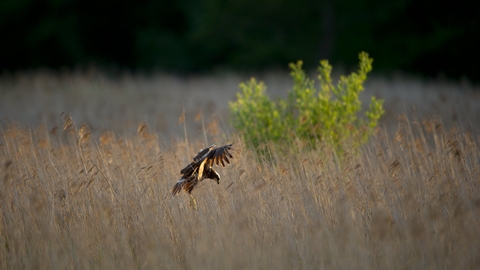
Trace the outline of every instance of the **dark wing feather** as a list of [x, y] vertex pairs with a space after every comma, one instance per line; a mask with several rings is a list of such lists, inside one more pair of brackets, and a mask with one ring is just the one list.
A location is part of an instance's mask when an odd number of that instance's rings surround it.
[[224, 160], [227, 164], [231, 164], [227, 157], [233, 158], [233, 157], [229, 151], [230, 150], [232, 149], [232, 144], [231, 144], [216, 148], [210, 151], [207, 155], [207, 164], [211, 165], [216, 164], [218, 167], [220, 164], [224, 167], [225, 167]]
[[179, 173], [185, 176], [183, 177], [188, 177], [198, 171], [198, 169], [201, 164], [209, 154], [216, 145], [215, 143], [211, 145], [212, 146], [206, 148], [199, 151], [197, 155], [193, 157], [193, 161], [183, 169]]
[[215, 143], [213, 144], [209, 147], [206, 148], [199, 151], [196, 156], [193, 157], [193, 161], [196, 162], [203, 158], [205, 155], [206, 154], [210, 151], [215, 147], [216, 147], [216, 144]]
[[230, 160], [227, 158], [233, 158], [232, 154], [228, 151], [232, 149], [232, 144], [227, 145], [213, 149], [216, 145], [214, 144], [207, 148], [203, 149], [194, 157], [192, 162], [180, 171], [183, 176], [175, 185], [172, 192], [175, 195], [179, 194], [182, 189], [189, 193], [191, 193], [194, 187], [204, 178], [211, 178], [217, 180], [217, 184], [220, 178], [217, 172], [214, 171], [212, 167], [215, 163], [218, 167], [220, 163], [225, 168], [225, 163], [230, 164]]
[[196, 162], [192, 162], [192, 163], [188, 165], [180, 171], [180, 174], [185, 175], [190, 175], [194, 173], [195, 169], [196, 168], [192, 165]]

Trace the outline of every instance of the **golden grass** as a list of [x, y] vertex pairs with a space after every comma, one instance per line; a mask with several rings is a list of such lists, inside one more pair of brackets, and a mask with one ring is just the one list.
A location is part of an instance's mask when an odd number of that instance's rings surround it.
[[[36, 268], [47, 269], [160, 269], [164, 268], [269, 269], [323, 268], [330, 269], [480, 269], [480, 235], [479, 150], [480, 92], [478, 86], [440, 82], [426, 82], [403, 77], [368, 79], [364, 99], [373, 94], [385, 99], [386, 116], [381, 119], [383, 127], [359, 155], [349, 154], [341, 159], [346, 162], [340, 167], [326, 147], [313, 151], [293, 151], [287, 155], [274, 154], [270, 162], [260, 160], [235, 137], [221, 134], [229, 132], [227, 102], [234, 99], [238, 83], [249, 78], [230, 74], [202, 77], [177, 77], [158, 74], [147, 76], [126, 74], [114, 79], [94, 70], [84, 73], [73, 72], [53, 73], [44, 71], [0, 76], [0, 269]], [[174, 198], [168, 195], [182, 168], [200, 148], [214, 141], [218, 144], [235, 142], [234, 164], [219, 171], [222, 177], [220, 185], [207, 179], [194, 190], [199, 210], [193, 211], [186, 193]], [[284, 74], [265, 74], [258, 79], [266, 81], [270, 96], [282, 96], [291, 86], [291, 80]], [[441, 121], [415, 121], [436, 115]], [[400, 113], [406, 113], [408, 117], [397, 118]]]
[[[359, 155], [347, 154], [341, 167], [325, 148], [286, 155], [274, 155], [270, 162], [261, 161], [236, 138], [233, 164], [219, 171], [222, 177], [220, 185], [206, 179], [194, 192], [198, 207], [196, 212], [190, 208], [188, 194], [173, 197], [169, 195], [181, 169], [197, 150], [205, 146], [205, 141], [159, 143], [158, 136], [142, 123], [138, 128], [138, 134], [121, 137], [110, 131], [94, 137], [87, 125], [78, 128], [66, 117], [63, 132], [42, 127], [34, 129], [13, 125], [3, 126], [0, 142], [0, 252], [0, 269], [151, 269], [191, 268], [210, 269], [478, 269], [480, 265], [480, 138], [476, 134], [454, 130], [445, 130], [438, 121], [414, 122], [402, 117], [396, 134], [379, 131]], [[217, 144], [231, 141], [217, 137]]]

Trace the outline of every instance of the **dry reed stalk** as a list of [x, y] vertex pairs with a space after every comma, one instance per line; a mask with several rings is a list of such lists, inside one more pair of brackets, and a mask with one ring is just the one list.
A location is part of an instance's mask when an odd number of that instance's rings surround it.
[[[379, 132], [359, 155], [350, 154], [340, 159], [346, 162], [339, 167], [328, 147], [307, 151], [300, 146], [287, 155], [280, 155], [266, 145], [265, 149], [271, 152], [271, 161], [263, 160], [236, 139], [235, 164], [219, 171], [223, 176], [220, 186], [206, 181], [195, 190], [199, 210], [195, 212], [188, 206], [189, 196], [165, 197], [178, 177], [178, 169], [192, 154], [187, 147], [198, 149], [204, 146], [204, 140], [174, 142], [168, 146], [160, 144], [155, 134], [145, 133], [147, 126], [139, 125], [138, 136], [125, 136], [117, 138], [109, 131], [101, 135], [97, 144], [96, 136], [81, 128], [77, 134], [52, 134], [44, 127], [34, 131], [16, 126], [8, 126], [1, 132], [0, 140], [0, 268], [139, 268], [143, 269], [176, 268], [342, 268], [391, 269], [410, 268], [454, 268], [473, 269], [478, 267], [480, 196], [478, 192], [480, 164], [478, 135], [452, 130], [445, 131], [438, 122], [428, 121], [418, 124], [404, 118], [396, 135]], [[67, 130], [74, 129], [73, 119], [67, 117]]]

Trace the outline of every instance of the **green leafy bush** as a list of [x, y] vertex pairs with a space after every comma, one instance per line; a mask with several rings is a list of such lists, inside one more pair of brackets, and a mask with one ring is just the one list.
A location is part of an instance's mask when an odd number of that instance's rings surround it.
[[266, 94], [266, 87], [263, 82], [258, 82], [253, 78], [248, 82], [239, 84], [241, 92], [237, 94], [237, 100], [229, 104], [234, 128], [241, 132], [246, 142], [255, 147], [267, 142], [281, 143], [283, 145], [289, 145], [297, 138], [315, 147], [320, 141], [333, 146], [337, 152], [343, 152], [346, 147], [358, 146], [365, 142], [372, 133], [377, 125], [379, 119], [384, 112], [382, 107], [383, 101], [372, 97], [369, 108], [365, 113], [365, 117], [359, 119], [358, 115], [361, 110], [361, 103], [359, 96], [364, 89], [363, 84], [372, 68], [373, 59], [369, 58], [368, 53], [362, 52], [359, 56], [359, 70], [347, 76], [341, 76], [336, 85], [332, 83], [331, 73], [332, 68], [326, 60], [320, 61], [318, 83], [313, 79], [308, 78], [302, 68], [302, 61], [289, 64], [293, 81], [293, 88], [288, 94], [288, 99], [274, 102]]

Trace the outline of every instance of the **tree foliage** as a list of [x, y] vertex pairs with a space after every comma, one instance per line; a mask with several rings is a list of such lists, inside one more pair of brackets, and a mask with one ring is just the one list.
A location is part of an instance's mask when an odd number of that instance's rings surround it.
[[127, 67], [141, 70], [158, 69], [186, 72], [208, 71], [217, 67], [229, 67], [235, 69], [260, 69], [281, 66], [296, 59], [305, 59], [304, 66], [313, 67], [317, 64], [313, 59], [326, 58], [334, 62], [344, 62], [348, 67], [356, 62], [347, 60], [361, 50], [368, 51], [377, 57], [376, 70], [386, 71], [401, 69], [435, 76], [438, 72], [454, 76], [466, 75], [473, 79], [480, 79], [479, 55], [478, 50], [480, 38], [477, 19], [480, 8], [480, 2], [468, 1], [457, 1], [453, 7], [449, 1], [437, 1], [433, 11], [430, 2], [423, 0], [382, 1], [378, 0], [300, 1], [273, 0], [257, 1], [250, 0], [238, 1], [203, 0], [195, 1], [161, 1], [146, 0], [130, 2], [81, 0], [58, 1], [54, 0], [2, 0], [0, 4], [0, 71], [45, 66], [55, 68], [93, 63], [103, 66]]
[[249, 82], [240, 84], [240, 91], [237, 95], [237, 100], [229, 104], [233, 125], [243, 136], [246, 142], [255, 148], [264, 143], [271, 142], [287, 145], [291, 144], [296, 138], [308, 143], [314, 147], [319, 143], [326, 143], [333, 146], [339, 154], [344, 151], [346, 147], [358, 146], [365, 142], [372, 133], [384, 111], [382, 107], [383, 101], [372, 96], [369, 109], [365, 113], [365, 117], [359, 119], [358, 114], [362, 109], [359, 95], [364, 89], [363, 85], [372, 67], [373, 59], [369, 58], [368, 53], [362, 52], [359, 56], [359, 64], [358, 71], [346, 76], [341, 76], [336, 85], [332, 81], [331, 75], [332, 67], [326, 60], [321, 61], [318, 70], [318, 85], [314, 79], [308, 78], [303, 70], [301, 61], [290, 64], [291, 74], [293, 81], [293, 89], [289, 91], [287, 99], [274, 102], [266, 94], [266, 87], [263, 82], [258, 82], [253, 77]]

